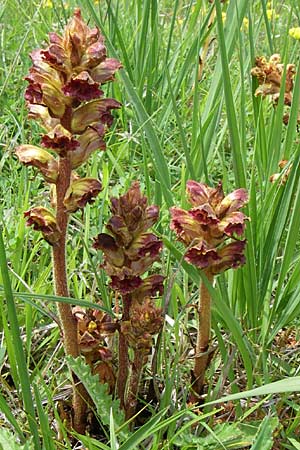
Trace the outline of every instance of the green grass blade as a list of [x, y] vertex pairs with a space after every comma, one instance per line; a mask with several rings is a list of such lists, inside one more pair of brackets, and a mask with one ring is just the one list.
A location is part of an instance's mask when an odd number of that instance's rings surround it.
[[[225, 37], [223, 29], [222, 14], [220, 0], [215, 0], [216, 8], [218, 32], [222, 69], [222, 76], [228, 124], [231, 139], [231, 143], [233, 158], [233, 167], [236, 183], [238, 187], [246, 187], [246, 180], [243, 156], [241, 151], [242, 149], [240, 139], [234, 102], [230, 77]], [[237, 23], [241, 22], [237, 19]]]
[[[154, 127], [151, 118], [147, 112], [140, 97], [137, 92], [135, 87], [132, 83], [125, 70], [120, 70], [120, 76], [128, 96], [134, 108], [141, 128], [146, 134], [150, 149], [151, 149], [158, 179], [160, 183], [164, 198], [168, 207], [169, 207], [174, 203], [171, 188], [170, 176], [168, 166], [164, 156], [161, 144]], [[111, 55], [117, 59], [118, 54], [96, 13], [90, 1], [86, 0], [87, 5], [97, 26], [98, 26], [105, 37], [107, 46]], [[119, 34], [120, 38], [121, 40], [121, 34]]]
[[259, 429], [254, 442], [250, 449], [251, 450], [271, 450], [273, 447], [273, 433], [274, 431], [277, 427], [279, 423], [278, 418], [274, 418], [267, 416], [263, 418], [263, 420], [259, 427]]
[[21, 443], [25, 443], [26, 439], [21, 428], [20, 427], [15, 417], [5, 399], [0, 392], [0, 410], [5, 416], [8, 421], [16, 431], [21, 442]]
[[300, 376], [295, 376], [297, 377], [292, 377], [283, 379], [275, 382], [266, 384], [260, 387], [238, 393], [222, 397], [217, 400], [210, 402], [206, 403], [205, 406], [213, 405], [222, 402], [232, 401], [237, 400], [259, 396], [266, 396], [272, 394], [284, 393], [293, 392], [300, 392]]
[[0, 225], [0, 266], [7, 305], [7, 313], [10, 324], [10, 328], [14, 344], [15, 353], [18, 370], [20, 384], [22, 388], [22, 392], [23, 400], [28, 422], [33, 438], [36, 449], [40, 449], [40, 445], [38, 429], [38, 425], [35, 419], [35, 413], [32, 395], [30, 388], [30, 379], [27, 367], [25, 354], [23, 348], [20, 332], [16, 308], [10, 282], [4, 245], [2, 232], [2, 228]]
[[56, 448], [54, 445], [53, 439], [54, 437], [49, 425], [49, 418], [47, 414], [45, 412], [43, 408], [42, 401], [38, 387], [35, 383], [33, 386], [35, 397], [38, 415], [39, 416], [40, 428], [42, 434], [43, 442], [43, 449], [48, 450], [55, 450]]

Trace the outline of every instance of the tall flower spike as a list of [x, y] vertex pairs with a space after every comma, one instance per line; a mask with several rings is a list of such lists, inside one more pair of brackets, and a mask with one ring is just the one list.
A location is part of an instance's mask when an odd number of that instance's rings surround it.
[[[157, 294], [161, 295], [163, 291], [163, 275], [143, 275], [150, 270], [152, 264], [158, 260], [162, 247], [162, 241], [154, 234], [147, 230], [158, 220], [158, 207], [154, 205], [147, 206], [147, 198], [141, 194], [139, 182], [134, 182], [126, 194], [118, 198], [111, 198], [111, 209], [112, 215], [107, 224], [107, 233], [100, 233], [94, 241], [94, 248], [102, 250], [104, 257], [104, 262], [102, 266], [111, 279], [111, 288], [119, 293], [122, 298], [122, 317], [120, 321], [119, 340], [119, 367], [117, 383], [117, 390], [121, 405], [125, 410], [127, 420], [134, 415], [137, 402], [140, 375], [152, 344], [153, 337], [161, 329], [163, 321], [161, 310], [155, 306], [154, 298]], [[134, 357], [131, 363], [128, 355], [129, 346], [134, 350]], [[131, 364], [131, 371], [128, 370]]]
[[[52, 245], [55, 292], [57, 296], [69, 297], [66, 257], [66, 248], [69, 214], [83, 208], [88, 203], [92, 203], [101, 189], [101, 183], [97, 180], [87, 177], [79, 178], [73, 170], [81, 166], [95, 150], [105, 150], [105, 135], [113, 120], [112, 110], [121, 106], [117, 100], [104, 97], [103, 84], [114, 80], [114, 75], [121, 67], [121, 63], [116, 59], [108, 58], [104, 40], [98, 28], [89, 28], [82, 18], [80, 10], [77, 8], [62, 34], [49, 33], [49, 45], [44, 49], [38, 49], [31, 52], [32, 65], [26, 79], [29, 83], [25, 93], [25, 97], [29, 111], [29, 118], [39, 121], [45, 131], [41, 139], [42, 148], [30, 145], [20, 145], [15, 152], [21, 163], [36, 167], [47, 182], [51, 183], [50, 202], [55, 211], [53, 214], [45, 208], [35, 207], [25, 213], [27, 224], [42, 232], [43, 238]], [[66, 354], [76, 357], [80, 354], [81, 346], [77, 336], [77, 321], [69, 304], [58, 303], [59, 316], [63, 335], [63, 342]], [[77, 379], [73, 373], [73, 428], [77, 433], [85, 434], [87, 393], [83, 385]], [[91, 333], [85, 335], [85, 345], [89, 341]]]
[[[184, 258], [187, 262], [194, 265], [203, 271], [209, 282], [213, 282], [213, 276], [231, 268], [236, 268], [245, 263], [244, 250], [247, 241], [236, 239], [244, 233], [246, 217], [240, 210], [248, 200], [248, 195], [246, 189], [237, 189], [225, 197], [221, 183], [215, 188], [211, 188], [205, 184], [191, 180], [187, 181], [187, 196], [193, 207], [187, 211], [177, 207], [171, 208], [171, 228], [177, 235], [178, 240], [184, 243], [187, 248]], [[198, 325], [197, 341], [195, 351], [195, 362], [193, 374], [193, 393], [190, 400], [197, 401], [202, 393], [205, 373], [208, 364], [211, 312], [211, 300], [209, 291], [205, 283], [201, 283], [199, 290]]]

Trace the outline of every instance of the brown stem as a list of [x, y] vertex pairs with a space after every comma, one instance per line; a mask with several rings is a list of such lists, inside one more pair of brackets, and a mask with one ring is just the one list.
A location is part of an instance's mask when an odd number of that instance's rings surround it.
[[[121, 408], [125, 409], [125, 393], [128, 375], [129, 363], [128, 349], [128, 345], [126, 337], [122, 331], [122, 326], [119, 331], [119, 339], [118, 358], [119, 364], [117, 380], [117, 390], [118, 396], [120, 403]], [[130, 294], [128, 294], [123, 296], [123, 309], [122, 322], [128, 321], [130, 317], [130, 312], [131, 298]]]
[[[211, 296], [204, 282], [201, 280], [198, 311], [198, 330], [196, 348], [196, 352], [194, 370], [194, 374], [193, 390], [199, 397], [202, 393], [203, 385], [204, 383], [205, 371], [208, 365], [210, 332], [211, 326]], [[209, 270], [204, 273], [205, 274], [209, 282], [212, 282], [213, 276]]]
[[[71, 176], [71, 167], [70, 160], [66, 157], [59, 158], [59, 175], [56, 186], [56, 221], [60, 231], [60, 239], [53, 247], [53, 271], [56, 296], [68, 297], [69, 293], [67, 280], [66, 259], [66, 240], [68, 220], [68, 214], [65, 210], [63, 202], [67, 188], [69, 187]], [[77, 322], [72, 313], [72, 308], [70, 304], [59, 302], [58, 307], [60, 322], [63, 334], [63, 343], [66, 355], [69, 355], [75, 358], [79, 355], [79, 351], [77, 333]], [[73, 394], [73, 411], [74, 413], [73, 426], [76, 431], [82, 434], [85, 432], [86, 392], [82, 384], [78, 382], [77, 378], [73, 373], [73, 381], [74, 385]]]
[[[134, 359], [132, 365], [132, 369], [129, 384], [128, 390], [128, 394], [125, 407], [125, 415], [127, 421], [134, 415], [136, 411], [137, 399], [139, 388], [140, 378], [144, 363], [145, 359], [145, 349], [136, 349], [134, 355]], [[147, 351], [146, 355], [148, 353], [148, 349]]]

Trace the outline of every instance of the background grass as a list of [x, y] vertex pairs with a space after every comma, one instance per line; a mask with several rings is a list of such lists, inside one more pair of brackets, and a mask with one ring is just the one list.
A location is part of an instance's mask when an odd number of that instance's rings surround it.
[[[213, 340], [219, 347], [208, 373], [208, 400], [299, 375], [299, 331], [300, 291], [299, 210], [300, 204], [299, 165], [300, 151], [298, 130], [296, 126], [300, 97], [299, 42], [288, 36], [288, 28], [300, 26], [300, 8], [298, 2], [230, 1], [224, 5], [216, 1], [215, 6], [206, 1], [131, 0], [101, 1], [32, 1], [2, 0], [0, 4], [1, 30], [0, 104], [1, 118], [0, 141], [0, 180], [3, 239], [0, 302], [2, 335], [0, 353], [2, 391], [0, 405], [6, 430], [0, 432], [0, 447], [14, 432], [20, 441], [15, 448], [39, 448], [38, 434], [44, 448], [70, 448], [70, 444], [54, 443], [53, 419], [53, 397], [63, 389], [67, 374], [57, 327], [52, 325], [55, 312], [49, 247], [33, 231], [25, 227], [23, 213], [30, 205], [47, 203], [47, 196], [40, 178], [30, 169], [21, 167], [14, 156], [14, 149], [19, 143], [38, 142], [40, 130], [37, 124], [28, 121], [23, 96], [25, 85], [24, 78], [30, 66], [29, 53], [47, 40], [47, 33], [54, 30], [61, 31], [75, 6], [80, 6], [86, 19], [99, 27], [105, 36], [109, 54], [121, 60], [124, 68], [118, 76], [118, 82], [108, 86], [108, 93], [123, 103], [109, 134], [106, 153], [95, 153], [83, 170], [91, 176], [101, 176], [105, 187], [95, 204], [72, 217], [69, 236], [69, 272], [71, 293], [76, 299], [95, 302], [101, 298], [104, 308], [111, 310], [111, 298], [106, 288], [107, 280], [99, 270], [100, 256], [91, 248], [92, 238], [100, 232], [108, 214], [109, 196], [122, 194], [137, 178], [151, 202], [160, 205], [161, 218], [156, 231], [164, 237], [165, 247], [160, 271], [166, 275], [168, 282], [162, 305], [166, 311], [165, 330], [157, 345], [157, 376], [154, 380], [160, 403], [152, 407], [148, 424], [127, 437], [121, 444], [119, 430], [112, 427], [106, 443], [87, 441], [88, 448], [156, 448], [242, 448], [242, 435], [247, 448], [297, 448], [300, 414], [296, 394], [274, 394], [266, 388], [261, 394], [272, 395], [265, 402], [239, 403], [220, 412], [209, 410], [203, 417], [186, 410], [189, 374], [192, 365], [190, 337], [196, 325], [192, 307], [197, 297], [199, 274], [193, 267], [182, 262], [182, 248], [169, 230], [169, 207], [175, 204], [186, 208], [185, 183], [189, 177], [213, 185], [222, 180], [225, 193], [242, 186], [249, 190], [247, 237], [247, 263], [243, 268], [220, 275], [213, 290]], [[275, 110], [268, 99], [254, 98], [256, 84], [249, 74], [256, 55], [269, 55], [279, 52], [284, 63], [296, 63], [297, 71], [289, 125], [282, 125], [283, 97]], [[270, 175], [277, 172], [279, 159], [287, 159], [292, 168], [286, 184], [269, 182]], [[198, 81], [199, 57], [208, 47], [202, 77]], [[32, 443], [25, 444], [23, 435], [28, 431], [32, 436]], [[191, 423], [197, 423], [197, 433], [190, 435]], [[216, 426], [220, 414], [226, 424]], [[299, 392], [299, 381], [295, 378], [294, 390]], [[240, 428], [251, 421], [253, 429]], [[268, 436], [262, 447], [258, 444], [263, 436]], [[264, 418], [260, 428], [254, 422]], [[231, 431], [225, 426], [234, 420]]]

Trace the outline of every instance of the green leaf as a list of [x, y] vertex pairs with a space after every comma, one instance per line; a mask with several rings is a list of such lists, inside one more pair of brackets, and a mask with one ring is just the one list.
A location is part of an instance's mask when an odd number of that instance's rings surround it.
[[269, 383], [259, 387], [253, 389], [230, 395], [222, 397], [220, 399], [207, 403], [206, 406], [216, 404], [222, 402], [242, 399], [243, 398], [247, 398], [256, 396], [274, 394], [279, 393], [296, 392], [300, 392], [300, 375], [295, 377], [289, 377], [275, 382]]
[[288, 438], [289, 442], [293, 445], [296, 450], [300, 450], [300, 443], [293, 438]]
[[27, 367], [26, 359], [21, 337], [16, 307], [12, 290], [8, 269], [5, 249], [2, 232], [2, 228], [0, 225], [0, 269], [2, 276], [4, 291], [6, 297], [7, 311], [7, 315], [10, 325], [10, 332], [12, 336], [14, 344], [14, 357], [17, 363], [19, 382], [21, 386], [24, 406], [29, 426], [33, 437], [35, 448], [40, 450], [40, 445], [38, 428], [38, 424], [35, 418], [35, 413], [32, 394], [30, 388], [30, 379]]
[[25, 445], [22, 445], [16, 442], [16, 436], [7, 429], [3, 428], [0, 428], [0, 450], [34, 450], [35, 448], [31, 442], [31, 440], [27, 441]]
[[210, 434], [200, 437], [189, 431], [184, 434], [179, 435], [175, 442], [178, 447], [186, 449], [190, 449], [194, 448], [204, 450], [212, 450], [235, 449], [248, 447], [253, 443], [257, 430], [257, 426], [249, 424], [245, 425], [237, 423], [224, 423], [215, 426], [213, 430], [206, 426]]
[[266, 416], [262, 422], [259, 428], [253, 444], [250, 450], [271, 450], [273, 446], [273, 441], [272, 436], [273, 432], [276, 428], [278, 426], [279, 422], [278, 418], [273, 418]]
[[99, 376], [91, 374], [90, 367], [85, 363], [84, 358], [80, 357], [75, 359], [71, 357], [67, 357], [68, 364], [72, 370], [83, 384], [94, 403], [96, 407], [97, 413], [103, 425], [109, 426], [111, 422], [111, 414], [114, 419], [114, 425], [116, 429], [116, 433], [125, 437], [127, 433], [124, 424], [125, 420], [123, 411], [121, 411], [119, 400], [114, 400], [108, 392], [108, 386], [99, 382]]
[[110, 438], [111, 450], [118, 450], [119, 446], [116, 436], [115, 427], [115, 423], [113, 413], [113, 411], [111, 407], [110, 414]]
[[25, 442], [25, 438], [21, 428], [20, 427], [15, 417], [5, 399], [0, 392], [0, 411], [4, 414], [6, 418], [9, 422], [14, 428], [18, 434], [18, 436], [21, 441], [21, 442]]
[[128, 438], [119, 448], [119, 450], [133, 450], [137, 449], [139, 444], [148, 437], [152, 435], [155, 427], [156, 426], [160, 423], [163, 416], [166, 412], [166, 408], [165, 410], [161, 411], [149, 420], [141, 427]]

